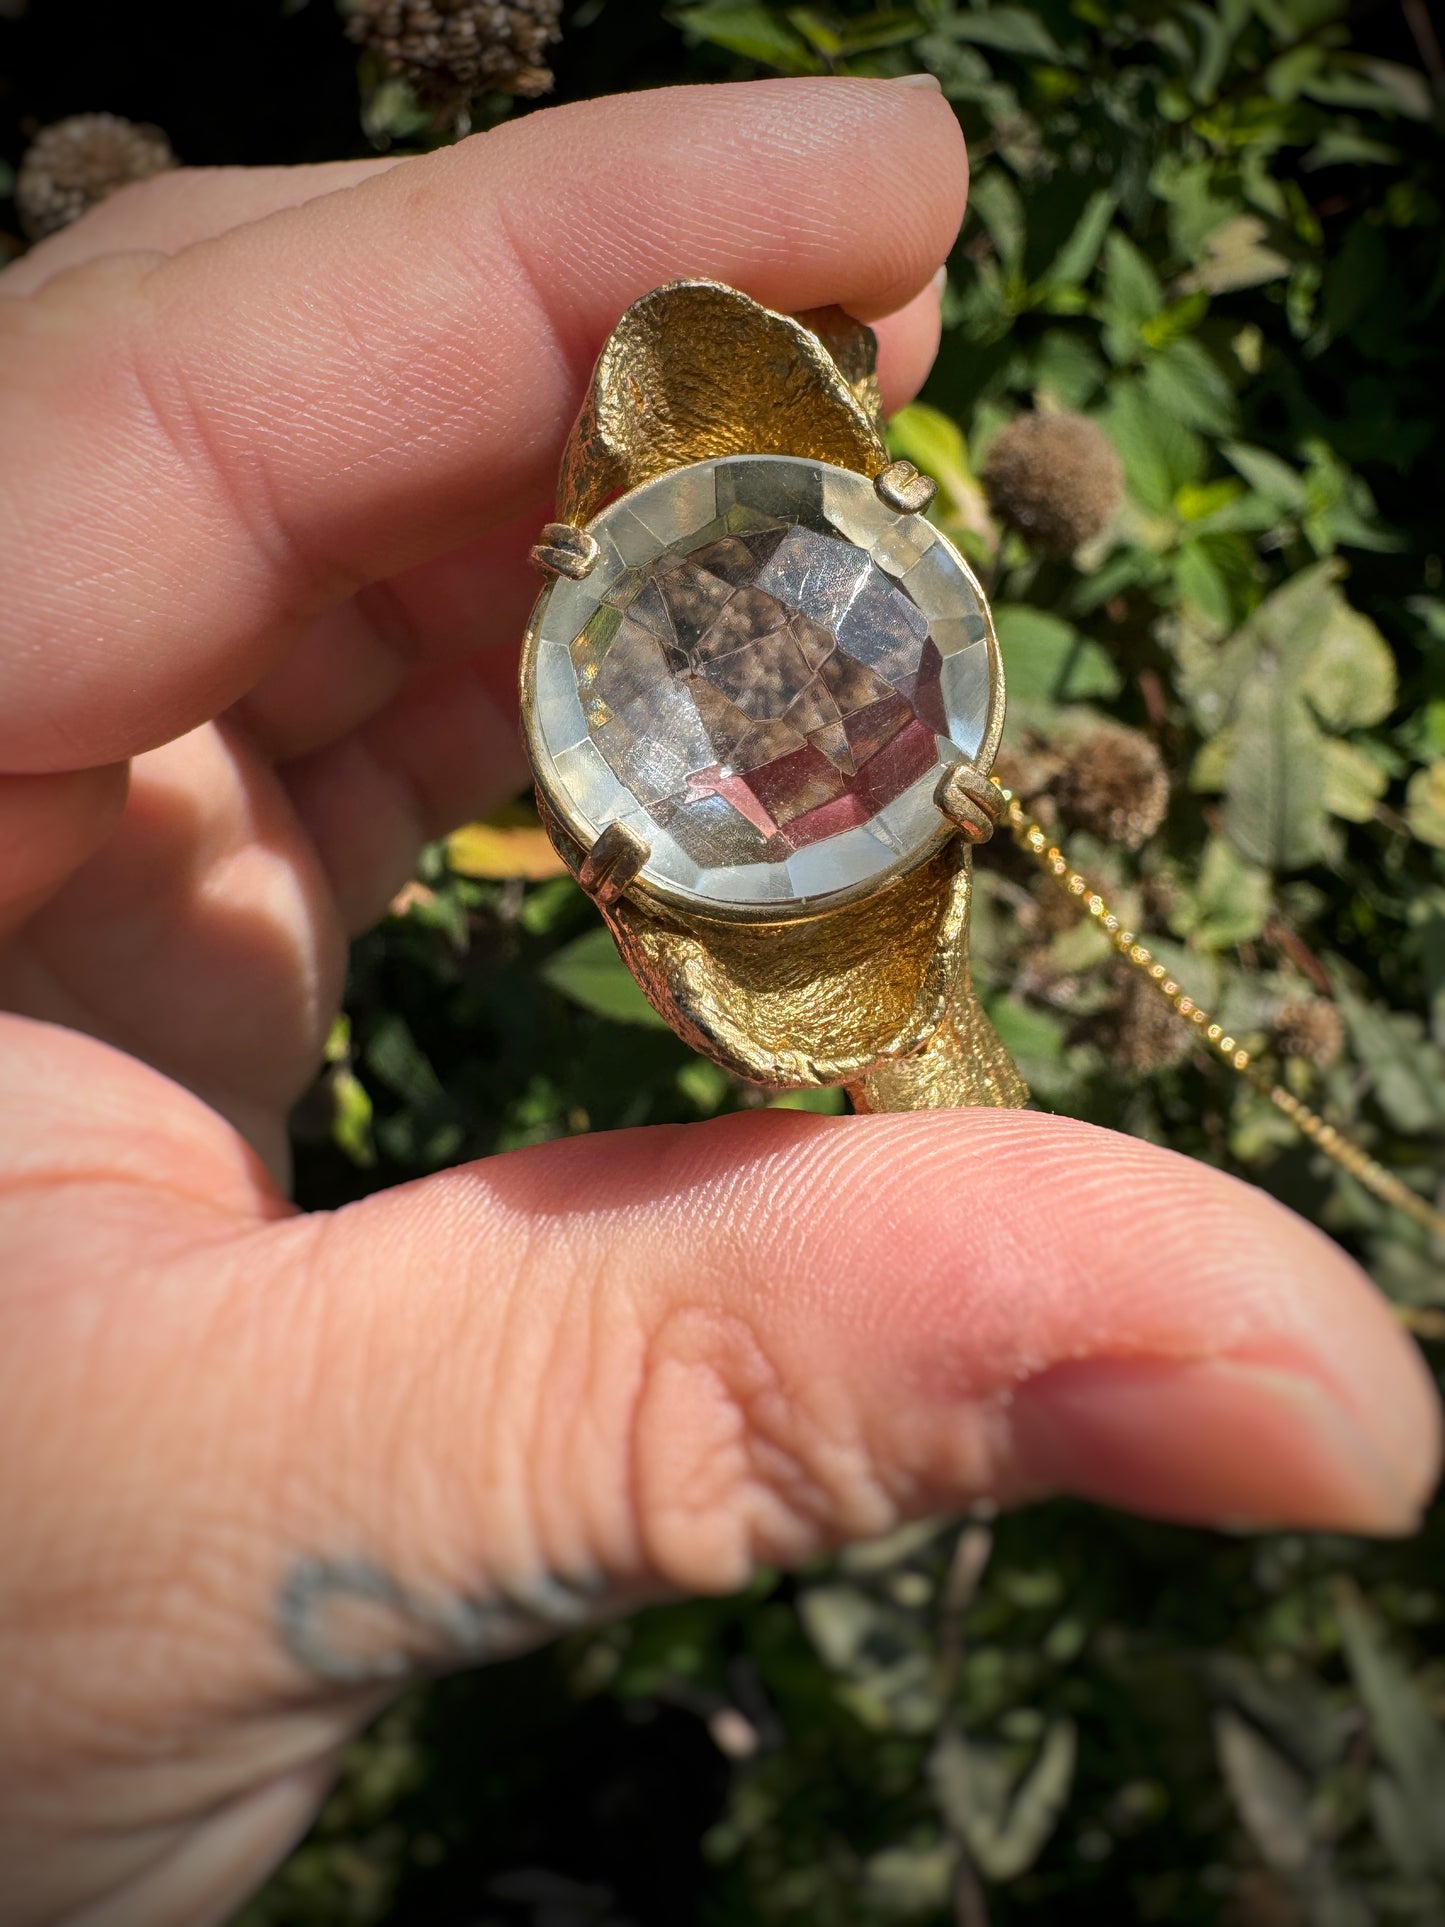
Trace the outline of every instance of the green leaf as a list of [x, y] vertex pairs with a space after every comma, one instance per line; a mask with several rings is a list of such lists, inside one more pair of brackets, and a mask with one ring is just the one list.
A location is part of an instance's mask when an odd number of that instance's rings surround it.
[[365, 92], [361, 118], [363, 130], [371, 141], [379, 147], [413, 139], [427, 129], [432, 119], [431, 110], [420, 105], [407, 79], [388, 74]]
[[997, 1034], [1035, 1095], [1048, 1102], [1062, 1097], [1069, 1087], [1066, 1045], [1069, 1027], [1057, 1013], [1042, 1009], [1013, 997], [999, 997], [990, 1001], [987, 1012]]
[[1347, 1024], [1353, 1050], [1371, 1074], [1376, 1099], [1389, 1121], [1401, 1131], [1412, 1134], [1440, 1129], [1445, 1123], [1445, 1062], [1439, 1049], [1427, 1038], [1423, 1022], [1416, 1014], [1384, 1010], [1343, 992], [1338, 1000]]
[[1272, 870], [1288, 870], [1310, 864], [1322, 854], [1325, 819], [1324, 738], [1278, 661], [1269, 657], [1258, 664], [1241, 695], [1232, 731], [1231, 753], [1225, 786], [1225, 827], [1236, 848], [1247, 860]]
[[376, 1162], [376, 1151], [372, 1136], [373, 1108], [369, 1093], [352, 1071], [340, 1065], [330, 1073], [330, 1084], [333, 1103], [332, 1136], [339, 1149], [358, 1167], [371, 1168]]
[[717, 1111], [734, 1089], [733, 1082], [720, 1067], [701, 1057], [694, 1057], [678, 1069], [675, 1081], [678, 1088], [702, 1115], [710, 1115]]
[[1158, 313], [1163, 305], [1163, 293], [1158, 279], [1142, 252], [1122, 232], [1115, 230], [1106, 237], [1102, 302], [1104, 307], [1124, 320], [1138, 325]]
[[1170, 559], [1181, 598], [1199, 608], [1219, 631], [1229, 630], [1247, 607], [1256, 587], [1255, 568], [1251, 548], [1236, 536], [1220, 533], [1201, 535], [1182, 544]]
[[1237, 410], [1232, 390], [1217, 364], [1197, 341], [1182, 339], [1173, 341], [1148, 360], [1143, 375], [1145, 392], [1158, 407], [1184, 426], [1217, 436], [1229, 433], [1236, 426]]
[[1440, 1823], [1445, 1811], [1445, 1733], [1431, 1712], [1422, 1691], [1388, 1643], [1379, 1624], [1355, 1586], [1343, 1580], [1337, 1584], [1336, 1601], [1342, 1640], [1352, 1676], [1367, 1710], [1376, 1747], [1390, 1774], [1386, 1839], [1403, 1871], [1418, 1877], [1431, 1873], [1445, 1876], [1445, 1830]]
[[1226, 838], [1212, 837], [1206, 846], [1193, 892], [1176, 907], [1170, 919], [1170, 928], [1205, 950], [1223, 950], [1260, 936], [1271, 906], [1271, 881], [1267, 872], [1243, 861]]
[[1243, 21], [1242, 9], [1186, 3], [1183, 10], [1198, 32], [1200, 40], [1199, 56], [1191, 78], [1191, 87], [1196, 100], [1209, 101], [1217, 92]]
[[1112, 189], [1100, 188], [1091, 194], [1066, 240], [1039, 279], [1038, 288], [1073, 287], [1083, 283], [1092, 271], [1117, 206], [1117, 196]]
[[1378, 803], [1388, 784], [1387, 774], [1377, 761], [1356, 745], [1329, 739], [1324, 745], [1325, 761], [1324, 804], [1331, 813], [1348, 821], [1363, 823], [1372, 821]]
[[665, 1020], [654, 1010], [619, 956], [608, 930], [597, 927], [553, 954], [539, 972], [546, 984], [583, 1008], [614, 1021], [665, 1028]]
[[829, 59], [851, 59], [860, 55], [908, 43], [916, 39], [919, 32], [918, 16], [909, 11], [887, 9], [848, 23], [832, 17], [825, 18], [813, 7], [796, 6], [788, 8], [787, 19], [816, 51]]
[[970, 185], [969, 206], [988, 232], [999, 260], [1006, 271], [1016, 272], [1021, 269], [1026, 237], [1026, 217], [1022, 198], [1012, 178], [1002, 166], [996, 163], [984, 170]]
[[1208, 236], [1223, 225], [1237, 210], [1237, 198], [1222, 191], [1215, 165], [1207, 160], [1187, 160], [1167, 148], [1156, 164], [1150, 185], [1167, 206], [1171, 243], [1177, 255], [1196, 265], [1203, 259]]
[[691, 39], [707, 42], [789, 75], [804, 75], [822, 72], [822, 62], [785, 20], [766, 5], [730, 0], [704, 0], [699, 4], [684, 8], [674, 16]]
[[1273, 655], [1291, 688], [1301, 691], [1322, 637], [1333, 621], [1341, 600], [1334, 585], [1340, 570], [1338, 563], [1324, 561], [1299, 572], [1270, 595], [1252, 615], [1246, 627], [1250, 638]]
[[587, 902], [580, 888], [569, 875], [548, 880], [528, 890], [519, 913], [519, 922], [527, 933], [534, 936], [549, 936], [575, 917]]
[[1231, 217], [1212, 229], [1202, 241], [1203, 261], [1180, 283], [1185, 289], [1200, 288], [1215, 295], [1258, 286], [1288, 275], [1292, 265], [1289, 257], [1267, 242], [1268, 226], [1258, 215], [1245, 213]]
[[1435, 108], [1429, 80], [1418, 68], [1368, 56], [1358, 61], [1359, 69], [1366, 78], [1365, 85], [1376, 87], [1397, 111], [1408, 118], [1428, 122]]
[[1326, 619], [1300, 686], [1324, 726], [1339, 732], [1383, 723], [1394, 707], [1398, 696], [1395, 658], [1381, 631], [1367, 616], [1352, 608], [1335, 588], [1327, 598]]
[[958, 424], [940, 410], [916, 401], [897, 412], [888, 423], [889, 450], [897, 457], [908, 459], [939, 484], [938, 518], [947, 524], [960, 524], [969, 529], [989, 528], [990, 520], [984, 491], [972, 472], [966, 441]]
[[1119, 669], [1105, 651], [1059, 616], [1018, 604], [1003, 604], [994, 611], [1010, 704], [1019, 716], [1038, 722], [1050, 716], [1058, 705], [1115, 696], [1123, 684]]
[[984, 46], [1021, 56], [1050, 60], [1061, 59], [1059, 46], [1037, 13], [1030, 8], [1006, 5], [954, 14], [939, 25], [938, 31], [953, 39]]
[[908, 1919], [934, 1914], [946, 1907], [955, 1876], [959, 1849], [948, 1841], [884, 1848], [863, 1862], [862, 1885], [867, 1904], [886, 1919]]
[[851, 1584], [835, 1582], [806, 1587], [799, 1599], [798, 1614], [805, 1631], [826, 1665], [847, 1680], [846, 1701], [857, 1717], [875, 1732], [923, 1733], [935, 1725], [942, 1711], [934, 1650], [917, 1618]]
[[1397, 166], [1401, 159], [1400, 149], [1395, 145], [1372, 139], [1345, 124], [1327, 130], [1304, 157], [1301, 164], [1303, 169], [1310, 172], [1333, 166]]
[[1156, 515], [1169, 515], [1178, 490], [1201, 479], [1204, 469], [1204, 448], [1195, 433], [1160, 410], [1140, 380], [1117, 381], [1103, 423], [1121, 458], [1131, 493], [1145, 509]]
[[1084, 410], [1097, 394], [1105, 379], [1105, 366], [1093, 348], [1080, 336], [1060, 328], [1050, 328], [1040, 340], [1029, 361], [1026, 379], [1028, 385], [1046, 395], [1063, 408]]
[[1405, 816], [1411, 832], [1423, 841], [1437, 848], [1445, 848], [1445, 760], [1441, 760], [1415, 772], [1407, 786]]
[[1111, 359], [1118, 362], [1129, 360], [1141, 348], [1141, 331], [1145, 323], [1157, 315], [1164, 304], [1162, 290], [1156, 276], [1143, 254], [1117, 229], [1108, 235], [1105, 245], [1105, 263], [1100, 311], [1105, 322], [1104, 346]]
[[1032, 1866], [1056, 1827], [1071, 1791], [1077, 1754], [1077, 1733], [1072, 1721], [1058, 1718], [1047, 1725], [1036, 1757], [1020, 1777], [1015, 1769], [1016, 1748], [967, 1738], [955, 1732], [945, 1733], [929, 1761], [929, 1773], [941, 1808], [954, 1832], [962, 1838], [981, 1873], [992, 1882], [1012, 1881]]
[[1303, 478], [1286, 463], [1267, 451], [1236, 442], [1222, 444], [1221, 452], [1257, 493], [1278, 510], [1294, 514], [1303, 512], [1308, 502]]
[[1233, 747], [1232, 732], [1227, 729], [1205, 740], [1196, 755], [1190, 769], [1190, 787], [1199, 795], [1221, 794], [1225, 790]]
[[1225, 1708], [1215, 1716], [1215, 1739], [1223, 1774], [1248, 1833], [1268, 1866], [1282, 1873], [1295, 1873], [1307, 1866], [1314, 1848], [1309, 1783], [1245, 1719]]
[[1144, 340], [1150, 348], [1162, 349], [1188, 336], [1201, 324], [1208, 312], [1209, 299], [1203, 292], [1196, 292], [1163, 307], [1150, 319], [1144, 323], [1141, 332]]
[[367, 1037], [364, 1052], [366, 1067], [389, 1089], [413, 1109], [424, 1111], [445, 1103], [445, 1092], [433, 1066], [417, 1044], [408, 1023], [399, 1013], [389, 1012], [381, 1017]]
[[797, 1111], [825, 1115], [842, 1115], [847, 1109], [846, 1095], [842, 1090], [834, 1087], [821, 1087], [788, 1091], [771, 1100], [768, 1109]]

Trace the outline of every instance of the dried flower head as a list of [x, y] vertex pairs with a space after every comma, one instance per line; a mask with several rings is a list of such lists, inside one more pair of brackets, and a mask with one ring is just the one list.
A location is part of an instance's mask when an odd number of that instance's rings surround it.
[[481, 93], [496, 92], [533, 97], [550, 91], [554, 78], [546, 57], [548, 47], [560, 38], [561, 0], [418, 0], [355, 0], [347, 31], [352, 39], [378, 53], [392, 71], [404, 77], [422, 98], [441, 105], [461, 101]]
[[1172, 1067], [1191, 1055], [1193, 1033], [1151, 981], [1122, 963], [1116, 967], [1116, 990], [1098, 1021], [1100, 1039], [1113, 1058], [1124, 1069], [1141, 1076]]
[[[1023, 730], [1013, 743], [1001, 745], [992, 767], [992, 775], [1033, 813], [1037, 814], [1039, 805], [1047, 805], [1049, 789], [1063, 767], [1063, 757], [1032, 730]], [[1051, 816], [1039, 820], [1051, 820]]]
[[1122, 725], [1106, 724], [1070, 744], [1067, 759], [1051, 790], [1065, 818], [1078, 828], [1130, 850], [1136, 850], [1160, 827], [1169, 806], [1169, 781], [1158, 751], [1152, 741], [1140, 732]]
[[1339, 1059], [1345, 1043], [1345, 1027], [1337, 1007], [1325, 998], [1306, 998], [1288, 1001], [1277, 1010], [1274, 1024], [1275, 1042], [1283, 1055], [1305, 1059], [1323, 1070]]
[[111, 113], [72, 115], [41, 130], [22, 159], [16, 179], [15, 198], [24, 230], [35, 241], [68, 225], [115, 190], [174, 167], [178, 163], [166, 137], [158, 128], [137, 124]]
[[1104, 531], [1118, 507], [1124, 487], [1120, 460], [1105, 433], [1091, 421], [1071, 412], [1035, 412], [1019, 417], [1000, 432], [989, 449], [982, 479], [994, 515], [1043, 551], [1065, 557]]
[[1037, 879], [1028, 893], [1027, 901], [1019, 906], [1018, 915], [1020, 926], [1033, 943], [1046, 949], [1058, 935], [1079, 925], [1085, 914], [1081, 900], [1061, 890], [1052, 878]]

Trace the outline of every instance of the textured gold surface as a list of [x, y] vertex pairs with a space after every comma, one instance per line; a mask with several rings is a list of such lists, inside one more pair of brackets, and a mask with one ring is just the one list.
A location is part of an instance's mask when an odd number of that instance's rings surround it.
[[[955, 835], [926, 861], [864, 901], [783, 923], [683, 915], [640, 893], [598, 903], [622, 954], [652, 1004], [690, 1045], [733, 1073], [777, 1088], [845, 1084], [861, 1110], [912, 1109], [969, 1104], [1021, 1106], [1028, 1092], [969, 988], [967, 947], [971, 876], [967, 845]], [[814, 311], [801, 320], [775, 314], [718, 283], [681, 282], [656, 290], [628, 309], [605, 346], [563, 460], [556, 513], [569, 524], [585, 524], [613, 496], [677, 467], [728, 454], [782, 454], [827, 461], [876, 478], [887, 466], [871, 332], [836, 309]], [[576, 875], [589, 857], [539, 793], [539, 805], [555, 844]], [[986, 750], [990, 759], [1000, 718], [995, 716]]]
[[838, 366], [817, 334], [794, 318], [776, 314], [721, 284], [694, 281], [670, 283], [643, 297], [622, 316], [603, 350], [564, 454], [556, 504], [560, 521], [586, 523], [613, 496], [685, 464], [733, 454], [784, 454], [823, 460], [875, 477], [889, 462], [876, 412], [876, 381], [872, 375], [872, 334], [836, 310], [824, 311], [856, 382]]
[[852, 1082], [880, 1060], [920, 1048], [943, 1019], [954, 984], [966, 965], [969, 874], [956, 845], [950, 845], [927, 865], [860, 905], [848, 906], [807, 921], [766, 926], [654, 916], [623, 899], [605, 912], [623, 956], [650, 999], [692, 1046], [743, 1077], [786, 1088]]
[[1117, 952], [1152, 984], [1202, 1045], [1259, 1090], [1311, 1142], [1381, 1200], [1400, 1210], [1435, 1236], [1445, 1238], [1445, 1216], [1372, 1157], [1364, 1149], [1295, 1096], [1252, 1060], [1251, 1054], [1200, 1005], [1136, 937], [1036, 822], [1032, 821], [1009, 789], [995, 783], [1013, 839], [1065, 893], [1074, 898], [1099, 924]]
[[792, 319], [819, 339], [831, 360], [847, 382], [868, 420], [882, 439], [885, 426], [881, 394], [877, 376], [877, 339], [872, 329], [857, 321], [836, 305], [804, 311]]
[[964, 978], [937, 1030], [921, 1052], [877, 1066], [847, 1089], [857, 1112], [890, 1112], [975, 1105], [1016, 1109], [1028, 1103], [1029, 1090]]

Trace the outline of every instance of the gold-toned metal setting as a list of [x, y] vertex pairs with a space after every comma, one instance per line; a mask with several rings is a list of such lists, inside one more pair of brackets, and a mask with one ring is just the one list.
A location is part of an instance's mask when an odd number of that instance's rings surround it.
[[577, 868], [577, 881], [601, 907], [608, 908], [615, 904], [648, 860], [651, 851], [645, 839], [629, 826], [614, 821], [603, 830]]
[[530, 550], [530, 561], [545, 573], [564, 576], [573, 580], [584, 580], [598, 559], [599, 551], [598, 542], [587, 530], [565, 522], [554, 522], [544, 525], [541, 541]]
[[977, 845], [987, 841], [992, 835], [1003, 809], [999, 787], [969, 763], [956, 763], [944, 770], [934, 791], [934, 801], [939, 810], [960, 832], [970, 844]]
[[[780, 920], [761, 914], [703, 914], [664, 899], [639, 883], [630, 891], [599, 836], [590, 852], [565, 795], [539, 792], [539, 808], [559, 853], [597, 902], [625, 961], [654, 1007], [690, 1045], [735, 1075], [779, 1089], [843, 1084], [858, 1110], [1023, 1105], [1028, 1091], [974, 994], [967, 964], [971, 863], [966, 837], [945, 832], [914, 866], [862, 898]], [[562, 460], [556, 512], [576, 530], [614, 497], [679, 467], [731, 454], [781, 454], [835, 464], [875, 480], [891, 467], [882, 429], [873, 332], [835, 308], [796, 318], [774, 313], [720, 283], [672, 283], [645, 296], [622, 316], [603, 350]], [[981, 778], [991, 764], [1003, 726], [1003, 685], [997, 643], [984, 601], [991, 692], [988, 726], [974, 762]], [[523, 716], [531, 715], [537, 620], [534, 616], [523, 655]]]
[[875, 491], [884, 504], [899, 513], [916, 514], [926, 510], [936, 495], [937, 485], [933, 480], [920, 472], [912, 462], [900, 459], [890, 463], [874, 479]]
[[836, 309], [814, 311], [805, 321], [768, 310], [720, 283], [698, 280], [671, 282], [642, 297], [620, 319], [604, 347], [564, 453], [557, 496], [558, 515], [571, 524], [585, 524], [614, 495], [682, 466], [718, 455], [775, 453], [824, 460], [874, 477], [888, 465], [876, 379], [876, 341], [871, 331]]
[[[636, 881], [651, 855], [643, 836], [615, 821], [594, 838], [569, 816], [567, 797], [539, 792], [539, 808], [558, 851], [598, 904], [623, 957], [652, 1004], [690, 1045], [738, 1075], [772, 1087], [845, 1086], [857, 1111], [1023, 1105], [1028, 1091], [973, 992], [967, 959], [972, 849], [1004, 819], [1016, 843], [1098, 923], [1120, 956], [1150, 981], [1207, 1050], [1247, 1079], [1321, 1151], [1436, 1237], [1445, 1238], [1445, 1216], [1286, 1088], [1193, 999], [989, 771], [1002, 729], [1002, 673], [987, 602], [980, 596], [989, 647], [991, 706], [987, 731], [973, 762], [951, 765], [939, 778], [933, 799], [952, 832], [871, 894], [812, 913], [804, 903], [784, 920], [726, 909], [707, 916], [659, 899]], [[921, 514], [935, 487], [908, 462], [890, 462], [883, 438], [874, 336], [837, 308], [791, 317], [771, 312], [721, 284], [691, 280], [656, 289], [623, 315], [604, 349], [566, 449], [558, 489], [559, 522], [547, 526], [532, 558], [545, 572], [581, 581], [600, 552], [585, 525], [614, 497], [681, 466], [731, 454], [782, 454], [850, 468], [872, 481], [879, 499], [897, 514]], [[523, 714], [532, 714], [536, 616], [523, 656]]]

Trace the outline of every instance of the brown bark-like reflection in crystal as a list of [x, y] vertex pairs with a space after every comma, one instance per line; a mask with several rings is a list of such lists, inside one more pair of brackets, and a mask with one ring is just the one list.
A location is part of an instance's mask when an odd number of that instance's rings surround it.
[[611, 768], [700, 866], [782, 860], [807, 845], [868, 822], [932, 768], [947, 722], [940, 684], [941, 659], [922, 613], [906, 593], [852, 543], [807, 527], [736, 509], [688, 553], [669, 552], [621, 577], [574, 644], [572, 653], [589, 732]]

